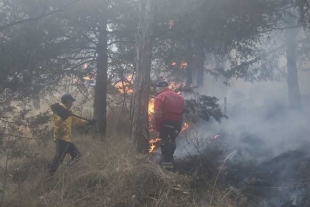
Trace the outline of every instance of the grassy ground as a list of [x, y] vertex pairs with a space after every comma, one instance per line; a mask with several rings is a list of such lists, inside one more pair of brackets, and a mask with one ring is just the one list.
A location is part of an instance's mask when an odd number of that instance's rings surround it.
[[207, 184], [202, 190], [197, 191], [191, 187], [191, 183], [192, 177], [169, 172], [164, 170], [156, 163], [152, 160], [150, 155], [143, 155], [137, 154], [131, 149], [135, 148], [130, 144], [126, 135], [118, 135], [114, 132], [106, 140], [102, 141], [98, 140], [86, 135], [81, 135], [75, 138], [75, 143], [82, 152], [83, 158], [75, 165], [68, 169], [62, 165], [52, 180], [44, 181], [44, 174], [48, 161], [53, 157], [55, 145], [51, 142], [47, 146], [36, 149], [36, 156], [13, 161], [8, 168], [6, 174], [6, 183], [1, 206], [6, 207], [17, 207], [21, 206], [26, 207], [65, 207], [74, 206], [78, 207], [95, 206], [118, 207], [143, 206], [155, 207], [156, 206], [186, 207], [191, 206], [195, 207], [201, 206], [230, 207], [235, 206], [228, 192], [216, 186]]

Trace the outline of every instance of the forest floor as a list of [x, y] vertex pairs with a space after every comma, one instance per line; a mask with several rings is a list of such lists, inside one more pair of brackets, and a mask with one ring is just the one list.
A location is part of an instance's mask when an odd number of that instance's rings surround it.
[[95, 206], [120, 207], [141, 206], [165, 206], [186, 207], [190, 206], [231, 207], [236, 206], [234, 199], [230, 191], [218, 185], [211, 180], [205, 183], [203, 188], [194, 186], [195, 176], [187, 174], [182, 174], [174, 172], [169, 172], [163, 169], [153, 160], [151, 155], [146, 155], [136, 154], [133, 149], [126, 134], [119, 134], [115, 133], [107, 137], [103, 142], [88, 135], [81, 135], [74, 137], [74, 141], [77, 147], [81, 150], [83, 157], [80, 161], [70, 168], [66, 168], [64, 164], [60, 167], [52, 179], [45, 180], [45, 175], [47, 164], [53, 157], [55, 148], [54, 144], [51, 140], [45, 148], [44, 146], [38, 147], [33, 145], [32, 148], [36, 151], [33, 156], [27, 158], [10, 160], [8, 165], [3, 166], [4, 186], [2, 193], [3, 197], [1, 201], [1, 206], [6, 207], [65, 207], [74, 206], [78, 207]]

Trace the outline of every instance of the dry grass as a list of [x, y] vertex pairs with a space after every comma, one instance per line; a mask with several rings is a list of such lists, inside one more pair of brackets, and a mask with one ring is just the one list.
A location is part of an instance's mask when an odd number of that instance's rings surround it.
[[20, 160], [14, 163], [8, 171], [10, 175], [6, 186], [4, 199], [1, 206], [8, 207], [18, 206], [29, 207], [65, 207], [74, 206], [79, 207], [94, 206], [119, 207], [142, 206], [156, 207], [163, 206], [179, 207], [198, 206], [230, 207], [235, 206], [230, 198], [228, 194], [216, 187], [206, 186], [205, 190], [197, 192], [190, 188], [190, 182], [192, 178], [188, 176], [165, 171], [156, 163], [152, 161], [150, 155], [144, 155], [136, 154], [128, 141], [127, 137], [110, 136], [104, 142], [85, 136], [80, 136], [75, 143], [79, 147], [83, 154], [83, 159], [69, 169], [61, 166], [53, 179], [44, 182], [44, 174], [48, 160], [53, 156], [54, 147], [52, 143], [35, 158]]

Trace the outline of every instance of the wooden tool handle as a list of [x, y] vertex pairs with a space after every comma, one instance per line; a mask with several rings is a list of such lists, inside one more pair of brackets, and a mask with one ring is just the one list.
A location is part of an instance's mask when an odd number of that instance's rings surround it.
[[85, 118], [74, 114], [71, 114], [71, 116], [73, 116], [86, 121], [90, 122], [91, 120]]

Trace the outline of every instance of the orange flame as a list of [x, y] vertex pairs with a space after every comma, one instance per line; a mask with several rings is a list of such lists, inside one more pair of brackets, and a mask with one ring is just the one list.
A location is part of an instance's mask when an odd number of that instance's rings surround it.
[[154, 101], [155, 101], [152, 97], [149, 101], [148, 106], [148, 113], [149, 115], [153, 115], [154, 113]]
[[88, 75], [84, 77], [83, 78], [83, 79], [88, 81], [93, 79]]
[[175, 82], [171, 82], [168, 87], [169, 87], [170, 90], [173, 90], [177, 88], [176, 83]]
[[182, 130], [180, 131], [182, 131], [186, 130], [189, 126], [188, 123], [184, 122], [183, 125]]
[[114, 87], [118, 90], [119, 90], [120, 93], [124, 94], [126, 94], [124, 93], [129, 94], [133, 92], [133, 89], [130, 88], [130, 83], [128, 83], [132, 81], [132, 77], [134, 76], [130, 75], [129, 75], [125, 78], [129, 81], [123, 82], [125, 81], [120, 81], [115, 84]]
[[183, 69], [187, 67], [188, 66], [187, 62], [183, 61], [182, 62], [180, 66], [181, 69]]
[[148, 113], [149, 127], [150, 131], [153, 131], [154, 121], [154, 103], [155, 101], [152, 97], [149, 101], [148, 106]]
[[[180, 69], [183, 69], [187, 68], [188, 64], [186, 61], [183, 61], [178, 65]], [[175, 66], [178, 64], [176, 62], [172, 62], [171, 65], [171, 66]]]
[[155, 138], [157, 139], [153, 139], [149, 141], [150, 144], [149, 153], [155, 152], [154, 151], [156, 147], [156, 145], [154, 145], [160, 141], [162, 140], [159, 138]]
[[[174, 91], [182, 86], [182, 83], [171, 82], [168, 87], [169, 87], [170, 90]], [[180, 90], [178, 93], [177, 91], [177, 94], [181, 94]]]

